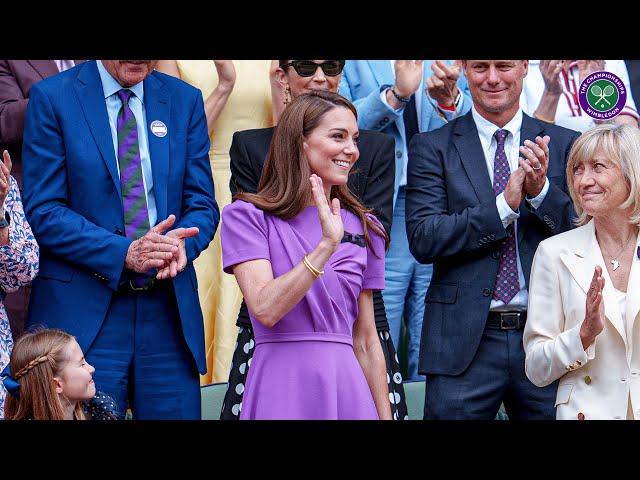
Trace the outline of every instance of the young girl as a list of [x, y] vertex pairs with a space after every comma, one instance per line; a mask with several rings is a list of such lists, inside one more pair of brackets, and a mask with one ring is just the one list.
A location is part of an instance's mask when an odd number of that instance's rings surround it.
[[32, 419], [37, 420], [52, 420], [117, 419], [118, 415], [113, 400], [104, 394], [96, 394], [96, 389], [92, 377], [95, 370], [85, 359], [82, 350], [74, 337], [63, 331], [51, 329], [44, 329], [24, 334], [14, 345], [9, 366], [2, 374], [4, 387], [9, 391], [5, 405], [5, 419], [10, 420]]

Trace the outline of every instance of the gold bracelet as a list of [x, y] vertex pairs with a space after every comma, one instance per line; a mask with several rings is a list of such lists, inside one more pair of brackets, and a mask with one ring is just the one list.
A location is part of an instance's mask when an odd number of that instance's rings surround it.
[[555, 121], [553, 120], [546, 119], [542, 117], [538, 114], [535, 111], [534, 113], [534, 117], [537, 119], [547, 123], [554, 124], [555, 124]]
[[321, 271], [315, 268], [310, 262], [307, 257], [307, 255], [305, 255], [303, 259], [303, 262], [306, 268], [313, 274], [316, 279], [320, 277], [320, 275], [324, 274], [324, 271]]

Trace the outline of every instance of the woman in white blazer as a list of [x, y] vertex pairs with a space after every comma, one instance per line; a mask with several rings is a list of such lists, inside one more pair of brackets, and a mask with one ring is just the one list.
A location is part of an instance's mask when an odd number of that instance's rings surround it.
[[579, 216], [577, 222], [578, 228], [550, 238], [540, 243], [533, 261], [529, 293], [528, 317], [523, 339], [526, 356], [525, 368], [528, 378], [538, 386], [546, 386], [559, 379], [556, 401], [556, 419], [640, 419], [640, 314], [640, 245], [638, 235], [640, 220], [640, 130], [628, 125], [603, 124], [584, 133], [574, 144], [569, 155], [567, 167], [568, 188]]

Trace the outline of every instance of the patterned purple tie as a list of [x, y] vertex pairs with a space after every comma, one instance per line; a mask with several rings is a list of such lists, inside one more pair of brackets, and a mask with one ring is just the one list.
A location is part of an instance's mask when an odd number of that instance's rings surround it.
[[[498, 272], [493, 294], [493, 299], [502, 301], [507, 305], [520, 289], [518, 277], [516, 250], [516, 241], [513, 224], [510, 224], [506, 229], [508, 236], [503, 242], [501, 246]], [[493, 191], [496, 196], [503, 192], [507, 184], [511, 172], [504, 148], [506, 138], [509, 132], [506, 130], [500, 129], [494, 133], [497, 143], [497, 148], [494, 161], [494, 172]]]
[[123, 205], [125, 228], [126, 237], [136, 240], [144, 235], [150, 228], [142, 170], [136, 119], [128, 104], [133, 92], [127, 89], [122, 89], [116, 93], [123, 104], [117, 117], [118, 158]]

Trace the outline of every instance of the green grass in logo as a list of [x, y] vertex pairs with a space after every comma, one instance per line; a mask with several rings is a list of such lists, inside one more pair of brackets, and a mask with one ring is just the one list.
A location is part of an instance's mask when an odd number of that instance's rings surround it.
[[617, 103], [619, 96], [618, 88], [609, 80], [601, 79], [592, 83], [587, 92], [587, 103], [595, 110], [601, 112], [605, 112], [612, 109]]

